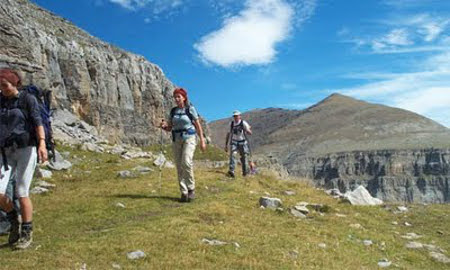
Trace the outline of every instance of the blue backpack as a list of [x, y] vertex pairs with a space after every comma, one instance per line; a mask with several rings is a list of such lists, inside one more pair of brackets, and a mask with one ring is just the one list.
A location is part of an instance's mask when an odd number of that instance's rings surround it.
[[[51, 91], [42, 90], [33, 85], [27, 85], [20, 89], [20, 93], [19, 98], [15, 106], [9, 108], [3, 107], [3, 102], [1, 102], [2, 111], [1, 116], [3, 117], [8, 114], [10, 109], [20, 109], [26, 118], [28, 123], [31, 121], [28, 119], [29, 113], [27, 109], [26, 99], [27, 95], [33, 95], [37, 100], [45, 134], [45, 142], [49, 158], [55, 159], [55, 146], [51, 123]], [[5, 170], [8, 170], [7, 160], [5, 150], [6, 143], [11, 137], [11, 127], [4, 128], [5, 124], [2, 117], [2, 130], [0, 130], [0, 146]], [[35, 128], [33, 128], [30, 123], [28, 129], [32, 139], [34, 139], [36, 146], [38, 143]]]
[[[45, 90], [41, 89], [34, 85], [27, 85], [20, 90], [23, 91], [34, 96], [38, 100], [39, 109], [45, 134], [45, 140], [46, 146], [48, 153], [49, 158], [55, 158], [55, 145], [51, 123], [51, 118], [52, 112], [51, 108], [52, 92], [49, 90]], [[19, 109], [25, 110], [26, 106], [25, 101], [25, 96], [27, 95], [22, 95], [22, 97], [19, 101]], [[31, 128], [32, 134], [36, 139], [36, 144], [38, 143], [36, 134], [34, 129]]]

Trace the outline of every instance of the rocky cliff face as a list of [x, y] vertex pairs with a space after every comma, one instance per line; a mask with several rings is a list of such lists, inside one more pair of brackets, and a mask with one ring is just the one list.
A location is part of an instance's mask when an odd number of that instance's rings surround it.
[[[432, 120], [408, 111], [376, 104], [369, 103], [338, 94], [333, 94], [315, 105], [301, 111], [270, 108], [261, 110], [253, 110], [242, 115], [252, 126], [254, 135], [249, 136], [254, 152], [275, 159], [293, 176], [305, 177], [313, 180], [317, 185], [329, 188], [338, 188], [343, 192], [354, 189], [360, 184], [364, 185], [372, 195], [387, 201], [426, 202], [434, 202], [438, 203], [449, 202], [450, 184], [449, 156], [450, 142], [450, 130]], [[225, 135], [229, 128], [229, 119], [221, 119], [210, 124], [213, 136], [213, 142], [223, 147]]]
[[56, 108], [66, 108], [88, 123], [93, 125], [112, 142], [123, 142], [143, 145], [157, 142], [159, 132], [154, 126], [172, 104], [171, 92], [174, 86], [164, 75], [161, 69], [140, 56], [126, 52], [89, 35], [69, 22], [25, 0], [1, 0], [0, 13], [0, 67], [10, 67], [21, 70], [25, 83], [33, 83], [53, 91]]
[[320, 186], [327, 188], [338, 188], [343, 192], [354, 189], [359, 185], [365, 186], [373, 196], [386, 201], [411, 202], [438, 203], [450, 203], [450, 149], [426, 149], [424, 150], [395, 150], [361, 151], [331, 154], [320, 157], [309, 157], [302, 155], [292, 155], [285, 164], [290, 174], [298, 175], [312, 179]]

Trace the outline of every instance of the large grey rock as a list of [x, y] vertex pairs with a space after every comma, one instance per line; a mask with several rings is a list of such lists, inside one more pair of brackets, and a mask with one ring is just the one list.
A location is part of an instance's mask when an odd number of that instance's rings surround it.
[[450, 258], [448, 257], [444, 254], [437, 252], [430, 252], [429, 255], [435, 260], [442, 263], [446, 264], [450, 264]]
[[153, 163], [154, 165], [158, 167], [162, 167], [166, 161], [166, 158], [165, 157], [161, 152], [156, 158]]
[[417, 235], [416, 233], [408, 233], [404, 235], [403, 234], [402, 238], [410, 240], [414, 240], [418, 239], [422, 237], [421, 235]]
[[391, 262], [390, 261], [386, 259], [383, 259], [378, 262], [378, 266], [381, 268], [385, 268], [390, 266], [393, 263]]
[[66, 160], [65, 161], [61, 155], [60, 155], [58, 151], [55, 151], [55, 159], [50, 159], [49, 164], [46, 166], [52, 170], [60, 171], [63, 170], [67, 170], [71, 168], [72, 167], [72, 163]]
[[100, 153], [104, 152], [104, 148], [100, 146], [93, 143], [90, 143], [89, 142], [82, 144], [81, 149], [82, 150], [87, 151]]
[[[172, 91], [174, 86], [166, 77], [159, 67], [147, 61], [144, 57], [127, 52], [95, 38], [64, 19], [39, 7], [27, 0], [2, 0], [0, 15], [0, 67], [7, 66], [21, 70], [25, 84], [33, 83], [53, 91], [55, 108], [65, 108], [80, 119], [93, 126], [110, 141], [144, 145], [158, 142], [160, 138], [160, 131], [153, 123], [168, 113], [172, 99]], [[79, 130], [89, 131], [84, 123], [80, 123], [75, 119], [68, 117], [61, 119], [66, 127], [74, 127], [79, 124]], [[164, 134], [166, 143], [170, 136]]]
[[46, 179], [52, 178], [52, 173], [51, 171], [40, 168], [37, 168], [37, 177], [41, 178]]
[[57, 187], [55, 186], [57, 185], [44, 181], [45, 180], [41, 180], [37, 182], [36, 185], [37, 186], [49, 189]]
[[49, 189], [42, 187], [39, 186], [32, 188], [30, 191], [31, 194], [41, 194], [49, 192]]
[[131, 260], [135, 260], [146, 257], [146, 256], [145, 252], [144, 252], [140, 250], [138, 250], [131, 252], [127, 253], [127, 258]]
[[378, 205], [383, 204], [383, 201], [379, 199], [375, 198], [373, 198], [367, 190], [362, 186], [360, 186], [351, 192], [347, 192], [344, 196], [346, 200], [347, 200], [353, 205]]
[[408, 242], [405, 246], [406, 248], [413, 249], [420, 249], [424, 248], [424, 245], [422, 243], [416, 242]]
[[138, 172], [141, 173], [148, 173], [154, 171], [152, 168], [148, 167], [140, 166], [136, 166], [138, 167], [133, 168], [133, 170]]
[[132, 178], [136, 176], [131, 172], [127, 170], [122, 170], [124, 171], [119, 171], [117, 175], [118, 177], [123, 178]]
[[305, 214], [298, 210], [294, 208], [291, 208], [289, 211], [289, 213], [296, 217], [303, 219], [307, 217]]
[[259, 200], [259, 204], [265, 208], [276, 209], [282, 206], [282, 202], [279, 198], [261, 197]]

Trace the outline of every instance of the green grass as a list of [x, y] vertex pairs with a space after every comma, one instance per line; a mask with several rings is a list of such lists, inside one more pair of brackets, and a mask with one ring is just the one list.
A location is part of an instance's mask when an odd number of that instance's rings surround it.
[[[209, 144], [204, 152], [199, 149], [199, 147], [196, 147], [195, 153], [194, 155], [195, 159], [199, 160], [203, 160], [218, 161], [227, 160], [228, 158], [227, 154], [221, 149], [216, 146]], [[154, 145], [148, 146], [143, 149], [146, 151], [150, 151], [156, 154], [160, 153], [161, 149], [162, 150], [166, 157], [170, 159], [173, 159], [172, 149], [172, 145], [170, 144], [168, 145], [166, 144], [161, 147], [161, 145]]]
[[[69, 172], [56, 172], [51, 182], [58, 186], [47, 195], [31, 195], [35, 207], [34, 222], [35, 230], [33, 247], [25, 251], [12, 251], [8, 246], [0, 249], [1, 269], [79, 269], [84, 262], [88, 269], [112, 269], [112, 264], [116, 263], [125, 269], [377, 269], [377, 261], [385, 257], [394, 263], [389, 269], [449, 269], [446, 265], [433, 261], [425, 250], [408, 250], [404, 246], [408, 241], [399, 237], [408, 232], [414, 232], [424, 237], [415, 241], [431, 243], [450, 251], [449, 220], [450, 209], [448, 205], [412, 205], [410, 211], [404, 214], [395, 214], [387, 207], [357, 207], [341, 203], [301, 181], [281, 181], [266, 175], [230, 180], [225, 177], [226, 168], [220, 169], [196, 168], [197, 188], [197, 200], [189, 205], [177, 202], [179, 194], [175, 170], [163, 170], [161, 183], [158, 169], [148, 174], [129, 179], [116, 178], [117, 171], [134, 168], [138, 165], [151, 166], [148, 160], [126, 161], [111, 155], [71, 150], [75, 165]], [[287, 208], [301, 201], [326, 204], [331, 210], [323, 215], [312, 213], [308, 219], [300, 220], [288, 214]], [[282, 199], [285, 210], [280, 212], [259, 208], [258, 199], [266, 194]], [[204, 238], [239, 243], [240, 248], [231, 245], [219, 246], [208, 246], [200, 241]], [[148, 254], [145, 258], [135, 261], [127, 260], [126, 253], [139, 249]], [[365, 239], [370, 239], [375, 243], [367, 248], [361, 243]], [[360, 223], [364, 229], [352, 229], [349, 224]], [[296, 196], [283, 195], [285, 190], [295, 190]], [[118, 201], [126, 205], [124, 209], [115, 206]], [[293, 250], [299, 253], [297, 258], [289, 255]], [[405, 221], [412, 223], [412, 227], [402, 226]], [[8, 237], [2, 235], [0, 242], [5, 243]], [[319, 242], [328, 246], [324, 249], [318, 247]], [[337, 217], [336, 213], [343, 214], [347, 217]], [[400, 225], [391, 225], [395, 220]]]

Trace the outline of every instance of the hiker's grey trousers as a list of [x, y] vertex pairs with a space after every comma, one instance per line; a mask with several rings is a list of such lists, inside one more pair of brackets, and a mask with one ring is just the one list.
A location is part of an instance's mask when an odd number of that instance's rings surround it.
[[247, 141], [241, 142], [232, 141], [231, 144], [229, 166], [229, 171], [234, 173], [236, 165], [236, 156], [238, 151], [239, 153], [241, 158], [240, 159], [242, 166], [242, 173], [243, 175], [247, 175], [249, 171], [248, 166], [248, 156], [250, 152], [249, 149]]
[[33, 146], [23, 147], [24, 148], [9, 147], [5, 148], [5, 152], [7, 159], [8, 166], [9, 170], [6, 172], [3, 163], [3, 158], [0, 154], [1, 165], [0, 172], [0, 194], [6, 194], [7, 187], [10, 180], [15, 176], [16, 184], [16, 198], [29, 197], [29, 191], [33, 176], [37, 163], [37, 154], [36, 147]]
[[191, 136], [185, 140], [181, 138], [176, 138], [172, 145], [173, 150], [174, 158], [176, 165], [180, 190], [182, 194], [187, 195], [189, 190], [194, 190], [195, 188], [194, 170], [193, 165], [193, 158], [197, 142], [196, 141], [196, 136]]

